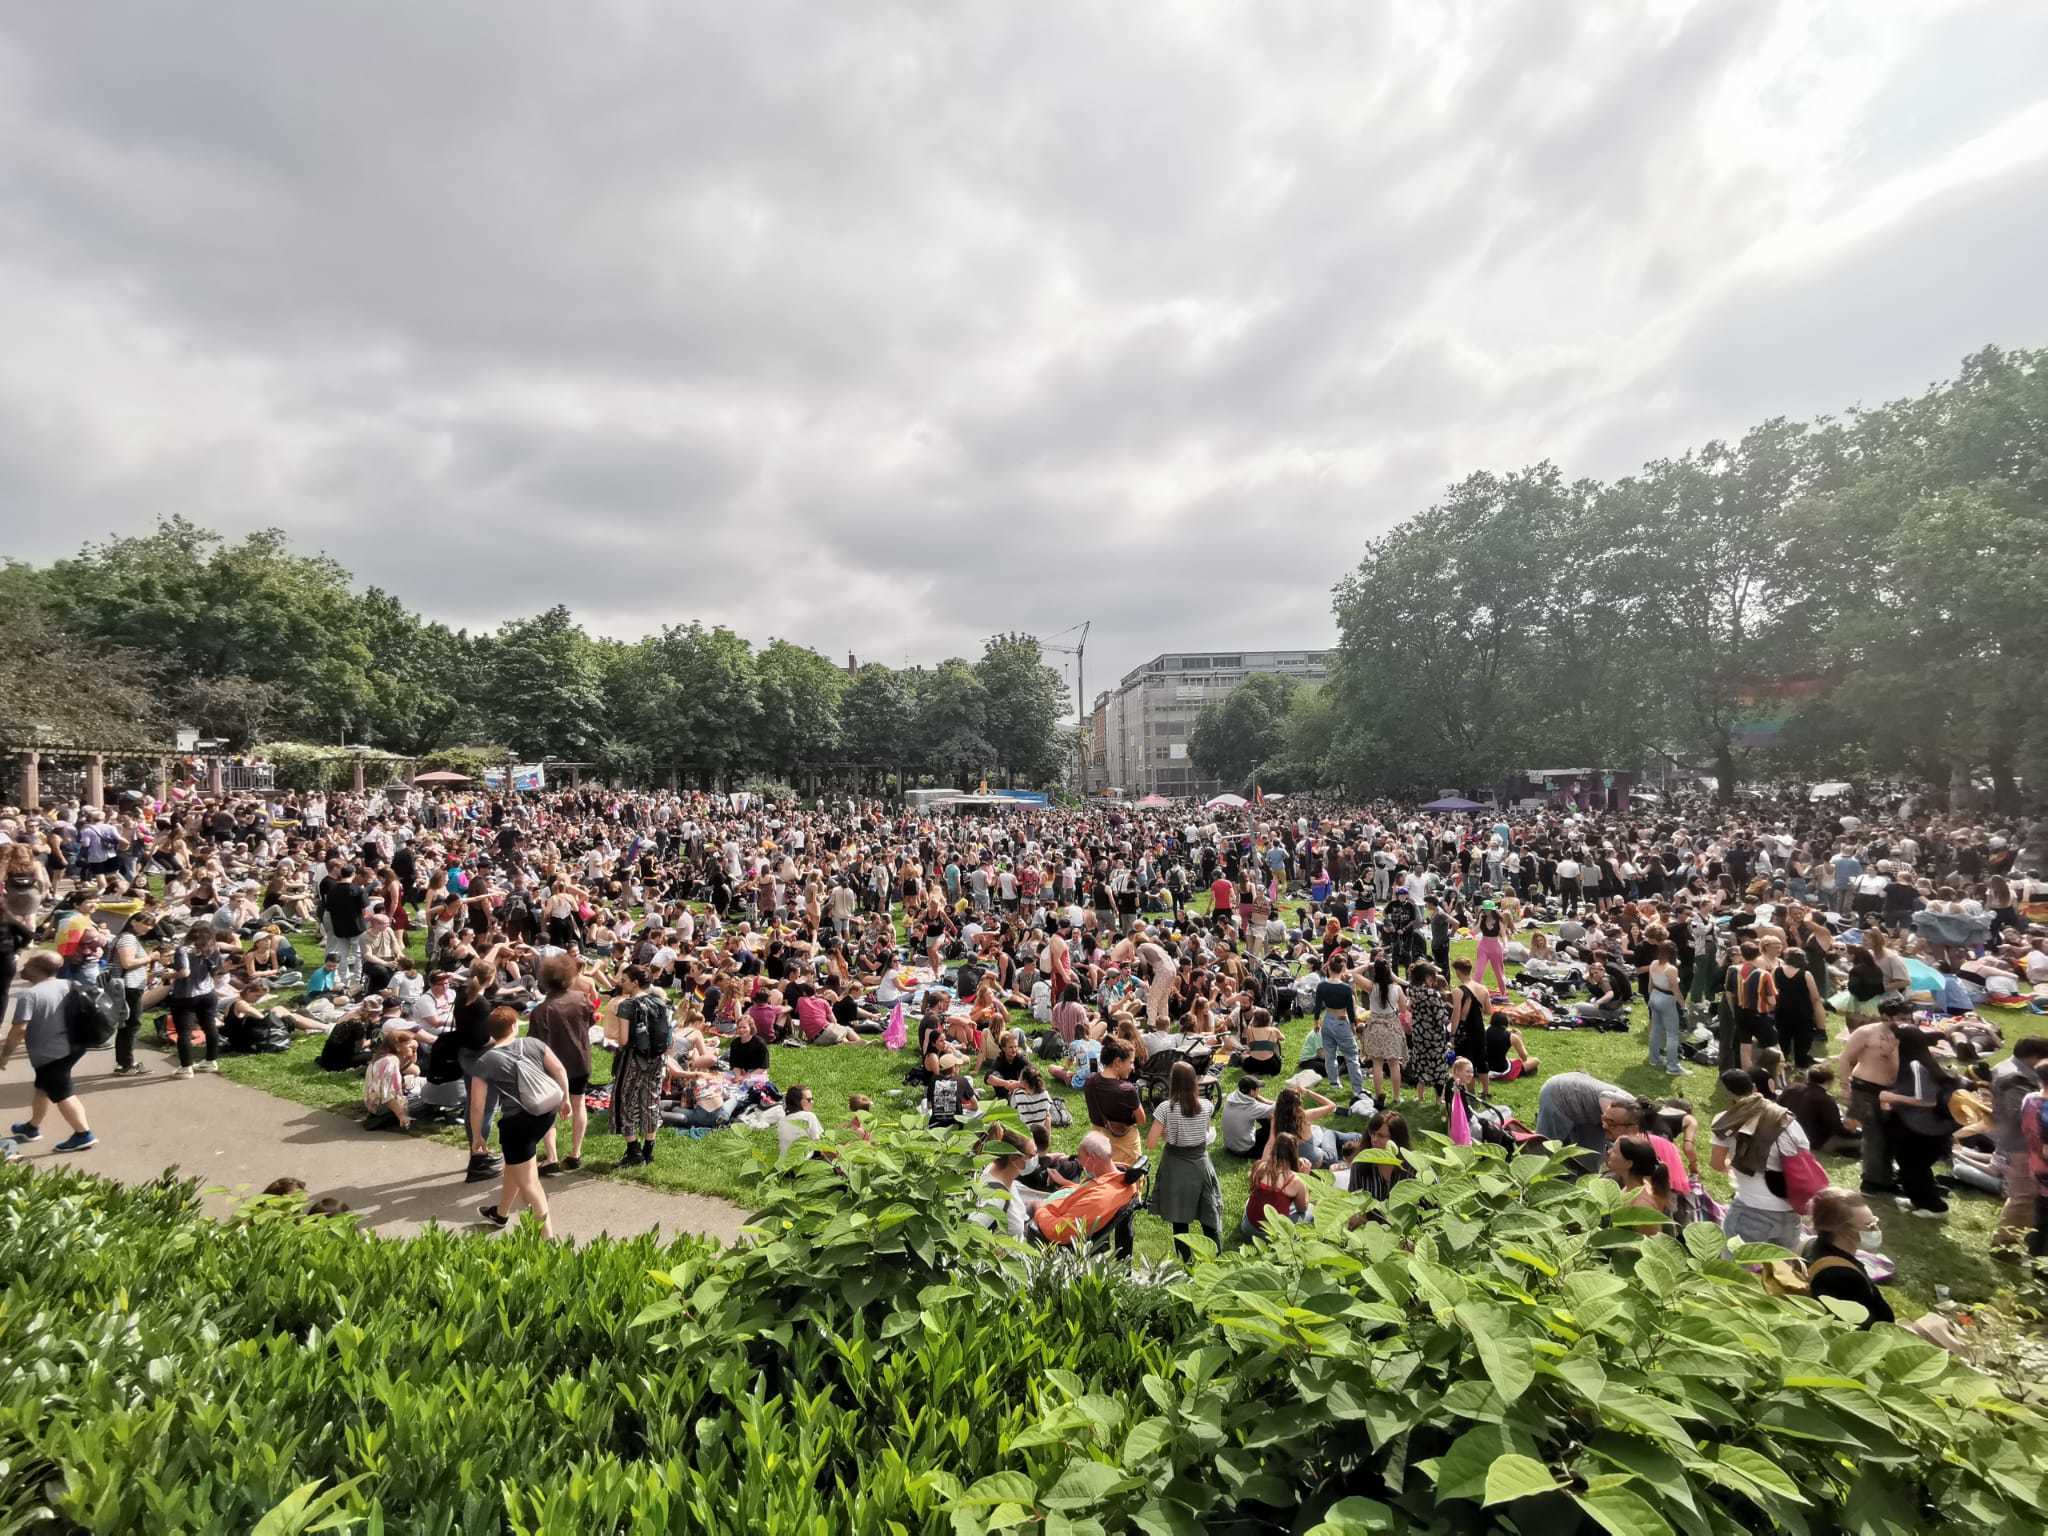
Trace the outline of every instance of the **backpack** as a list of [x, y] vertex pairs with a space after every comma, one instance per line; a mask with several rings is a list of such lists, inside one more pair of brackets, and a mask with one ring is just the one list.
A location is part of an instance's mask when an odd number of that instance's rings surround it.
[[107, 987], [96, 990], [74, 980], [66, 994], [64, 1018], [67, 1040], [74, 1050], [98, 1048], [107, 1044], [126, 1020], [126, 996], [122, 989]]
[[[637, 1055], [654, 1057], [666, 1055], [673, 1033], [673, 1015], [665, 999], [653, 992], [643, 992], [621, 1004], [621, 1013], [627, 1024], [625, 1043], [628, 1049]], [[630, 1004], [630, 1013], [625, 1011]]]
[[460, 1043], [457, 1031], [451, 1028], [441, 1032], [429, 1048], [425, 1061], [424, 1080], [431, 1084], [444, 1084], [460, 1080], [463, 1076], [460, 1064]]

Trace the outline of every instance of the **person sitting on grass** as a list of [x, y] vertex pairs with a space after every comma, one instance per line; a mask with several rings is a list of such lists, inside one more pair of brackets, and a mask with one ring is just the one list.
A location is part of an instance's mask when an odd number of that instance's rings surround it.
[[1128, 1260], [1134, 1251], [1132, 1220], [1142, 1193], [1142, 1168], [1119, 1168], [1113, 1160], [1109, 1138], [1096, 1130], [1083, 1135], [1076, 1154], [1085, 1180], [1042, 1201], [1031, 1215], [1037, 1239], [1054, 1246], [1082, 1247], [1107, 1238], [1120, 1258]]
[[1296, 1223], [1304, 1223], [1313, 1217], [1307, 1185], [1301, 1177], [1301, 1154], [1294, 1135], [1278, 1129], [1270, 1135], [1264, 1154], [1251, 1170], [1248, 1182], [1248, 1200], [1241, 1223], [1241, 1232], [1248, 1237], [1263, 1231], [1276, 1214]]
[[390, 1128], [406, 1132], [423, 1107], [419, 1097], [420, 1079], [415, 1070], [417, 1046], [410, 1034], [396, 1033], [381, 1035], [366, 1073], [363, 1100], [367, 1112], [366, 1129], [376, 1130]]
[[1007, 1030], [1002, 1033], [1000, 1046], [995, 1056], [989, 1063], [984, 1075], [990, 1087], [998, 1098], [1010, 1101], [1023, 1087], [1023, 1075], [1030, 1065], [1021, 1031]]
[[1624, 1134], [1609, 1145], [1606, 1157], [1606, 1170], [1629, 1194], [1629, 1203], [1652, 1209], [1668, 1217], [1672, 1211], [1675, 1198], [1669, 1173], [1648, 1137]]
[[1485, 1055], [1483, 1076], [1489, 1081], [1510, 1082], [1536, 1075], [1541, 1065], [1540, 1059], [1529, 1054], [1521, 1032], [1509, 1026], [1500, 1014], [1489, 1014], [1483, 1034]]
[[979, 1111], [972, 1080], [961, 1075], [959, 1057], [949, 1053], [939, 1058], [937, 1075], [926, 1085], [924, 1105], [930, 1124], [935, 1127], [950, 1127]]

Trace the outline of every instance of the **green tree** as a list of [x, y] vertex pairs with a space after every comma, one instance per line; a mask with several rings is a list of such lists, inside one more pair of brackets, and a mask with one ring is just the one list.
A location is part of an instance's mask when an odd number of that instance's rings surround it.
[[1254, 673], [1243, 680], [1222, 699], [1205, 704], [1190, 733], [1190, 755], [1200, 769], [1227, 785], [1249, 787], [1263, 764], [1279, 755], [1285, 744], [1285, 723], [1300, 686], [1299, 681], [1276, 674]]
[[885, 665], [873, 662], [862, 665], [849, 681], [840, 702], [841, 746], [844, 756], [864, 774], [872, 775], [884, 765], [900, 765], [904, 760], [915, 723], [915, 706], [911, 691], [901, 674]]
[[818, 652], [776, 638], [755, 657], [759, 710], [752, 740], [757, 762], [770, 770], [787, 775], [793, 781], [836, 760], [839, 748], [839, 708], [847, 677], [841, 669]]
[[1057, 778], [1066, 765], [1067, 755], [1058, 727], [1064, 701], [1064, 688], [1059, 671], [1045, 664], [1038, 641], [1028, 634], [1014, 633], [991, 636], [975, 669], [986, 697], [985, 733], [996, 760], [1012, 786], [1020, 774], [1036, 782]]
[[976, 669], [964, 659], [950, 658], [928, 672], [920, 670], [913, 674], [917, 692], [916, 761], [945, 775], [951, 772], [960, 788], [972, 790], [984, 773], [996, 763], [996, 751], [988, 737], [988, 693]]
[[508, 622], [481, 642], [480, 671], [487, 684], [486, 719], [494, 734], [522, 758], [586, 759], [606, 736], [602, 675], [596, 647], [565, 606], [558, 605], [532, 618]]
[[143, 652], [159, 659], [172, 677], [187, 681], [244, 678], [282, 690], [290, 726], [317, 740], [361, 731], [371, 714], [373, 660], [362, 615], [344, 569], [329, 557], [293, 554], [279, 529], [256, 531], [232, 543], [177, 516], [161, 521], [151, 534], [95, 544], [50, 568], [46, 584], [67, 627], [92, 643]]

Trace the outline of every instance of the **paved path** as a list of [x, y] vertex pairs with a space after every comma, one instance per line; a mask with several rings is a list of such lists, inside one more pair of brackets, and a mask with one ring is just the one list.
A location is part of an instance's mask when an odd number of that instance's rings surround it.
[[[77, 1070], [77, 1087], [100, 1145], [82, 1154], [55, 1154], [51, 1148], [69, 1131], [53, 1111], [45, 1121], [42, 1140], [19, 1147], [19, 1154], [37, 1162], [70, 1165], [126, 1182], [146, 1182], [174, 1165], [186, 1175], [247, 1195], [284, 1175], [303, 1179], [310, 1196], [333, 1195], [349, 1205], [367, 1230], [397, 1237], [417, 1232], [429, 1222], [484, 1230], [477, 1209], [496, 1200], [498, 1182], [467, 1184], [461, 1148], [421, 1138], [371, 1133], [338, 1114], [301, 1105], [211, 1074], [178, 1081], [160, 1064], [141, 1077], [113, 1078], [111, 1050], [91, 1052]], [[666, 1234], [699, 1233], [730, 1242], [747, 1217], [741, 1208], [719, 1198], [664, 1192], [581, 1172], [546, 1181], [556, 1234], [579, 1241], [600, 1234], [633, 1235], [656, 1227]], [[0, 1075], [0, 1128], [26, 1117], [32, 1088], [25, 1053], [18, 1053]], [[209, 1196], [210, 1207], [226, 1210], [229, 1196]]]

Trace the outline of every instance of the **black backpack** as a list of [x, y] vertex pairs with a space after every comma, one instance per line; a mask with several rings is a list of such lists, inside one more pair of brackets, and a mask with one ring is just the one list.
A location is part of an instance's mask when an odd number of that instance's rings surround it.
[[627, 1025], [626, 1045], [634, 1054], [642, 1056], [661, 1056], [666, 1054], [673, 1034], [673, 1015], [665, 999], [656, 993], [650, 991], [638, 994], [620, 1005], [620, 1013]]
[[104, 987], [96, 990], [74, 980], [66, 996], [64, 1017], [67, 1039], [73, 1050], [88, 1050], [106, 1046], [126, 1019], [125, 991], [115, 987]]

